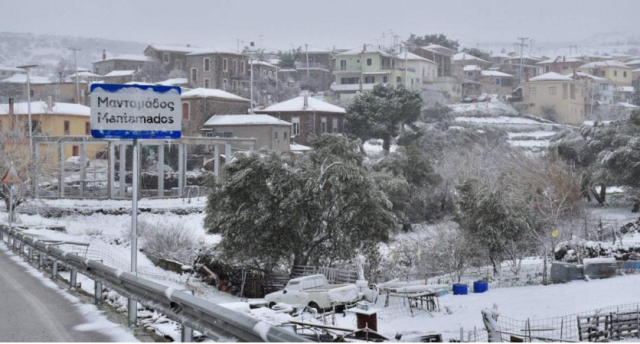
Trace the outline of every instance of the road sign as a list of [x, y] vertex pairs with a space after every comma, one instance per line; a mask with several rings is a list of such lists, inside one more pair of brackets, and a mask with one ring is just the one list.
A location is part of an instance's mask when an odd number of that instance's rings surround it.
[[22, 181], [19, 176], [16, 170], [12, 164], [9, 169], [8, 169], [0, 180], [0, 183], [7, 184], [18, 184], [22, 183]]
[[102, 84], [92, 84], [91, 89], [91, 133], [93, 137], [103, 139], [179, 139], [181, 135], [181, 87], [173, 86], [136, 85]]

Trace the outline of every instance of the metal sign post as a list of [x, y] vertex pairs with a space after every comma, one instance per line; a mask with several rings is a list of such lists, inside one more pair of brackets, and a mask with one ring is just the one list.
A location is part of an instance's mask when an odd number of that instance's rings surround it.
[[22, 183], [22, 181], [14, 167], [13, 162], [9, 168], [0, 180], [0, 184], [8, 184], [10, 197], [9, 202], [9, 211], [8, 215], [9, 225], [10, 229], [13, 229], [13, 224], [15, 207], [13, 197], [13, 184], [18, 184]]
[[[133, 139], [132, 194], [131, 249], [131, 272], [137, 275], [137, 223], [140, 171], [139, 160], [140, 152], [139, 139], [181, 139], [181, 88], [174, 86], [121, 85], [113, 84], [92, 84], [91, 89], [91, 132], [93, 137], [103, 139]], [[137, 301], [129, 299], [128, 308], [130, 326], [135, 326], [137, 321]], [[125, 179], [121, 174], [120, 179], [121, 184]]]

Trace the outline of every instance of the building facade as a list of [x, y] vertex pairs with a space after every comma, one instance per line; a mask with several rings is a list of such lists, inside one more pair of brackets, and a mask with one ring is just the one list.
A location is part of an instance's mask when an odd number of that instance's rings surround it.
[[551, 72], [530, 79], [523, 83], [523, 101], [521, 105], [526, 113], [538, 116], [545, 117], [556, 116], [558, 121], [573, 125], [582, 125], [587, 115], [587, 104], [586, 99], [588, 94], [586, 84], [567, 76]]
[[[244, 114], [239, 114], [235, 115], [214, 115], [204, 124], [203, 129], [207, 137], [255, 138], [257, 140], [254, 148], [255, 150], [264, 149], [272, 150], [280, 152], [288, 152], [290, 148], [290, 137], [292, 124], [288, 122], [266, 115]], [[232, 148], [239, 149], [246, 149], [246, 147], [232, 144]]]
[[182, 124], [184, 136], [203, 136], [202, 131], [204, 124], [211, 116], [218, 114], [247, 114], [249, 107], [249, 100], [221, 90], [215, 89], [196, 88], [186, 92], [182, 93]]

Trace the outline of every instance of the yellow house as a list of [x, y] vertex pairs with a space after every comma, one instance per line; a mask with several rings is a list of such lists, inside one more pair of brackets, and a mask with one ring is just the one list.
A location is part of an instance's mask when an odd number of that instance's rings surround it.
[[617, 86], [632, 86], [632, 68], [617, 60], [607, 60], [609, 61], [591, 62], [583, 65], [577, 68], [577, 71], [592, 75], [599, 77], [605, 78], [613, 82]]
[[556, 119], [561, 122], [576, 125], [581, 125], [586, 118], [586, 106], [587, 88], [585, 83], [575, 80], [570, 77], [553, 72], [551, 72], [532, 78], [523, 84], [523, 105], [528, 113], [534, 115], [544, 117], [555, 114]]
[[[90, 108], [84, 105], [67, 103], [58, 103], [39, 101], [31, 102], [31, 109], [32, 129], [35, 136], [90, 136]], [[10, 131], [21, 128], [28, 134], [28, 103], [10, 103], [8, 104], [0, 104], [0, 131]], [[104, 145], [87, 145], [87, 158], [92, 159], [107, 147]], [[65, 159], [72, 156], [80, 156], [80, 145], [69, 144], [65, 148]], [[55, 150], [54, 146], [46, 149]], [[58, 156], [57, 148], [54, 156]]]

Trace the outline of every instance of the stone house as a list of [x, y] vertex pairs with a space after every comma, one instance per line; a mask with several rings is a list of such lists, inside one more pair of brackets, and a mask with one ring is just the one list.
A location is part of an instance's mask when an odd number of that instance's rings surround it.
[[269, 115], [284, 121], [292, 123], [292, 131], [290, 137], [294, 143], [305, 145], [310, 135], [321, 135], [324, 133], [344, 133], [344, 118], [346, 113], [345, 109], [311, 97], [306, 94], [280, 103], [278, 103], [270, 106], [264, 109], [256, 111], [256, 113]]
[[188, 69], [186, 67], [186, 55], [200, 49], [196, 48], [193, 48], [188, 45], [184, 46], [165, 45], [151, 44], [144, 50], [144, 54], [150, 58], [161, 62], [167, 73], [174, 71], [182, 71], [186, 74]]
[[[288, 152], [290, 148], [290, 136], [292, 124], [268, 115], [256, 114], [239, 114], [235, 115], [215, 115], [208, 119], [202, 128], [207, 137], [244, 138], [253, 138], [257, 139], [254, 149], [267, 149], [282, 152]], [[246, 147], [232, 144], [232, 148], [237, 149], [246, 149]]]
[[93, 62], [93, 73], [103, 76], [117, 70], [140, 70], [144, 68], [146, 64], [150, 63], [154, 60], [150, 57], [142, 55], [121, 55], [116, 57], [108, 58], [106, 57], [106, 53], [103, 53], [103, 58]]
[[248, 58], [242, 54], [231, 52], [212, 50], [202, 50], [186, 54], [186, 69], [188, 73], [189, 86], [193, 88], [213, 88], [218, 89], [238, 95], [242, 95], [243, 90], [248, 87], [248, 79], [249, 75], [248, 66]]
[[247, 114], [249, 107], [249, 100], [227, 92], [217, 89], [196, 88], [189, 91], [182, 93], [182, 124], [184, 136], [201, 136], [204, 123], [212, 116], [218, 114]]

